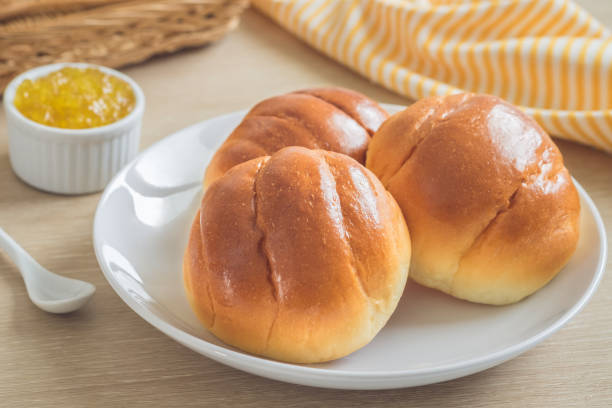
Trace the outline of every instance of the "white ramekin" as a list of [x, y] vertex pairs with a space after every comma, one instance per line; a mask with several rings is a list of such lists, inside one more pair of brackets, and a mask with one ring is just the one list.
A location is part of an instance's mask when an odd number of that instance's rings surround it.
[[[117, 71], [101, 66], [83, 63], [59, 63], [37, 67], [23, 73], [12, 80], [5, 90], [3, 99], [7, 122], [10, 160], [13, 169], [17, 176], [30, 185], [45, 191], [64, 194], [79, 194], [90, 193], [102, 190], [114, 175], [135, 156], [138, 150], [142, 117], [145, 105], [144, 95], [140, 87], [129, 77]], [[60, 69], [66, 66], [72, 66], [81, 68], [93, 67], [126, 81], [132, 88], [136, 99], [134, 108], [128, 115], [116, 122], [104, 126], [86, 129], [62, 129], [39, 124], [23, 116], [13, 104], [16, 89], [23, 80], [36, 78]]]

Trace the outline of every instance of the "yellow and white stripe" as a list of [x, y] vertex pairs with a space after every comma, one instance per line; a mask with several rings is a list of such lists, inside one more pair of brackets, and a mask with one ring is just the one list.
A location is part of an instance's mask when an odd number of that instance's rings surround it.
[[542, 124], [551, 134], [612, 152], [612, 33], [570, 0], [253, 0], [256, 6], [288, 30], [324, 53], [390, 89], [415, 99], [431, 96], [468, 91], [495, 94], [522, 107]]

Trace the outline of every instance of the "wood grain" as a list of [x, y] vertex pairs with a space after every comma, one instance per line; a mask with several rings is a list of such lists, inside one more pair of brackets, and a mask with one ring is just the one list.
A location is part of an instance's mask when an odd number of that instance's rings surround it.
[[[134, 407], [145, 406], [176, 407], [209, 406], [280, 407], [313, 406], [534, 407], [578, 406], [591, 407], [612, 407], [612, 277], [608, 271], [592, 301], [567, 326], [540, 345], [510, 362], [478, 374], [441, 384], [407, 389], [370, 392], [353, 392], [302, 387], [260, 378], [223, 366], [184, 348], [144, 322], [119, 299], [102, 277], [91, 246], [92, 220], [100, 194], [70, 198], [42, 193], [20, 182], [10, 169], [4, 116], [0, 113], [0, 225], [49, 269], [93, 282], [99, 288], [93, 300], [82, 311], [66, 316], [47, 315], [30, 304], [16, 268], [0, 254], [0, 407]], [[254, 11], [248, 11], [238, 31], [211, 46], [152, 61], [126, 70], [144, 89], [148, 104], [144, 119], [142, 148], [185, 126], [222, 113], [244, 108], [265, 97], [302, 87], [329, 84], [351, 87], [385, 103], [409, 103], [373, 84], [309, 48]], [[593, 198], [601, 212], [608, 230], [612, 230], [612, 156], [567, 142], [559, 142], [569, 168]], [[608, 0], [579, 1], [607, 25], [612, 27], [612, 8]]]

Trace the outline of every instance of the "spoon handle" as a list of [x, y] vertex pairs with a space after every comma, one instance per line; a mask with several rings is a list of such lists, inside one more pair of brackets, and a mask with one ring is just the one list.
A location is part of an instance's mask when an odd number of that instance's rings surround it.
[[27, 264], [36, 263], [36, 261], [10, 236], [0, 227], [0, 248], [2, 248], [8, 256], [15, 264], [24, 278], [27, 268], [25, 267]]

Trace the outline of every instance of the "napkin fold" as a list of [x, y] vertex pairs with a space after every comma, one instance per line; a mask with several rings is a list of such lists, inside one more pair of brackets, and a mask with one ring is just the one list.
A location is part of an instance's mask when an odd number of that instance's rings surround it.
[[320, 51], [385, 87], [413, 99], [469, 91], [497, 95], [521, 107], [538, 121], [550, 134], [612, 152], [612, 33], [571, 0], [252, 0], [253, 4], [282, 26]]

